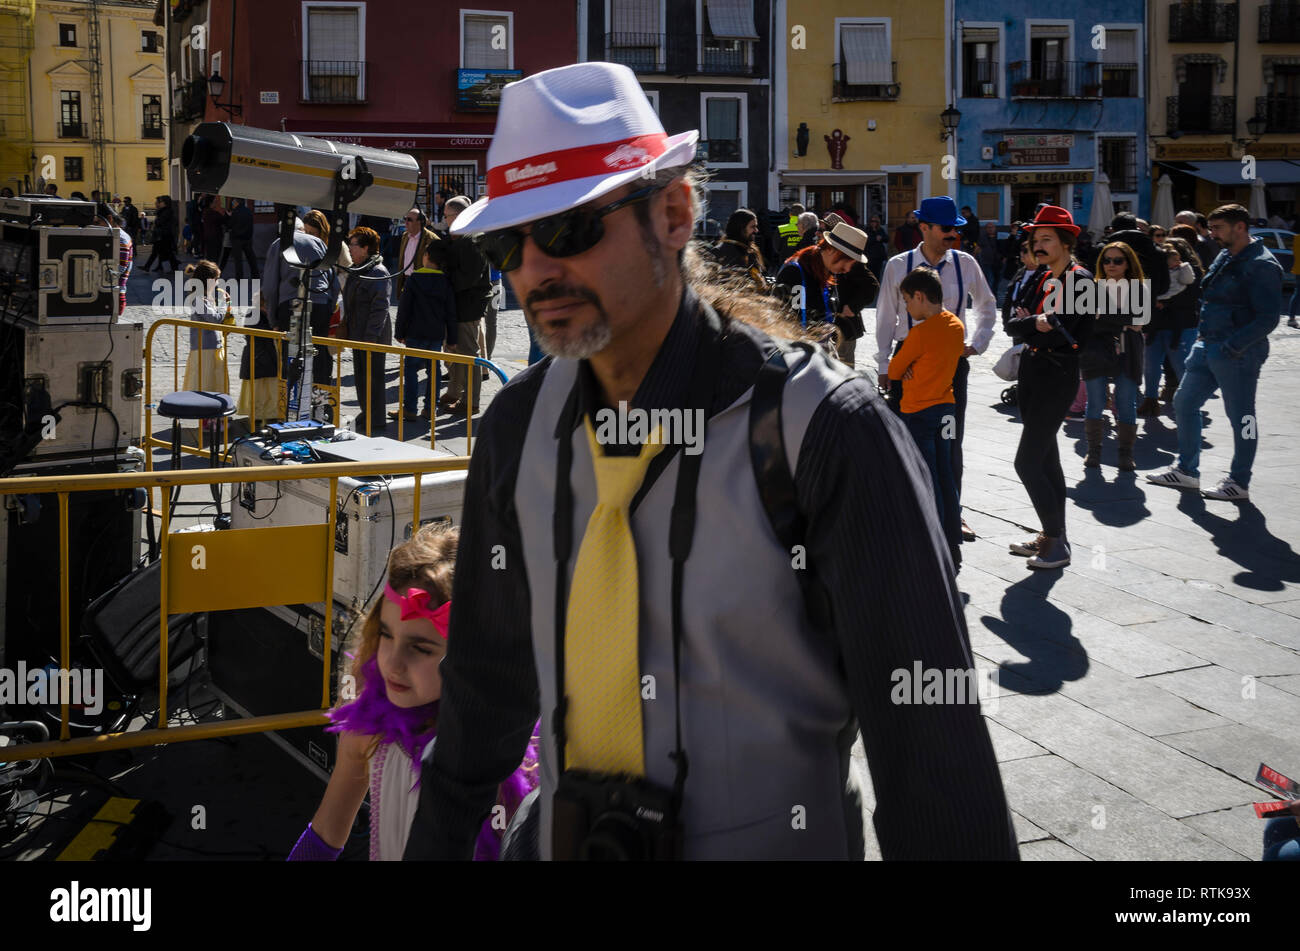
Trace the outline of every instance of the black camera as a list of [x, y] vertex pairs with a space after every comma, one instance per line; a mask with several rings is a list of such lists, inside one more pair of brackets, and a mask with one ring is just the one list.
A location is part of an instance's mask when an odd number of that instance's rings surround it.
[[553, 818], [552, 858], [563, 861], [666, 861], [680, 858], [682, 837], [677, 806], [672, 793], [642, 779], [572, 770], [562, 774], [552, 800]]

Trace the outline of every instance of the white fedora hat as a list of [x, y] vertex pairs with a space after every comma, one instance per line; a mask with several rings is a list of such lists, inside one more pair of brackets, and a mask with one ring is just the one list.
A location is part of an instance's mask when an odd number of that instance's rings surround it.
[[842, 221], [824, 235], [828, 244], [848, 256], [861, 263], [868, 263], [868, 257], [866, 253], [867, 235], [862, 231]]
[[495, 136], [488, 152], [487, 194], [456, 217], [451, 233], [473, 233], [507, 228], [565, 211], [661, 169], [684, 166], [694, 159], [699, 130], [668, 136], [633, 73], [627, 66], [605, 62], [586, 62], [544, 71], [503, 87]]

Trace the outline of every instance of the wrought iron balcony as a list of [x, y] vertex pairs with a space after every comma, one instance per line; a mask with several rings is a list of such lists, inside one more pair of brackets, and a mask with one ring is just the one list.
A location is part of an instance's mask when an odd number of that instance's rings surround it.
[[[724, 39], [702, 35], [694, 38], [698, 42], [699, 58], [697, 72], [704, 74], [720, 75], [753, 76], [757, 74], [754, 51], [755, 41], [735, 39]], [[695, 58], [695, 50], [690, 50], [691, 59]]]
[[847, 79], [847, 63], [833, 63], [833, 99], [837, 101], [897, 100], [902, 92], [897, 77], [897, 61], [890, 61], [890, 80], [870, 83], [850, 83]]
[[183, 83], [174, 90], [172, 102], [172, 122], [189, 122], [200, 120], [205, 116], [207, 91], [207, 83], [205, 78], [199, 77], [187, 83]]
[[962, 95], [966, 98], [996, 98], [998, 94], [999, 63], [991, 60], [967, 59], [963, 65], [963, 78]]
[[60, 122], [58, 125], [58, 138], [88, 138], [87, 124], [80, 122]]
[[1233, 134], [1235, 130], [1235, 98], [1228, 96], [1194, 97], [1167, 96], [1166, 119], [1167, 132]]
[[307, 60], [298, 62], [304, 78], [302, 102], [337, 104], [358, 103], [365, 101], [365, 83], [368, 62], [362, 61], [341, 61]]
[[1283, 2], [1275, 2], [1262, 5], [1259, 10], [1259, 22], [1258, 43], [1300, 43], [1300, 3]]
[[1139, 96], [1138, 81], [1138, 64], [1103, 63], [1101, 67], [1101, 93], [1104, 98], [1132, 98]]
[[141, 139], [156, 139], [161, 140], [164, 136], [161, 122], [155, 123], [146, 123], [141, 126]]
[[1256, 97], [1255, 115], [1263, 116], [1266, 122], [1265, 129], [1266, 133], [1293, 133], [1300, 132], [1300, 97]]
[[667, 73], [668, 48], [666, 35], [658, 33], [606, 33], [606, 61], [623, 64], [638, 73]]
[[1238, 29], [1238, 4], [1234, 2], [1221, 3], [1204, 0], [1176, 0], [1170, 5], [1169, 42], [1231, 42], [1236, 38]]
[[1008, 77], [1011, 85], [1011, 99], [1100, 99], [1102, 94], [1101, 64], [1095, 61], [1067, 61], [1046, 60], [1042, 61], [1021, 61], [1010, 64]]

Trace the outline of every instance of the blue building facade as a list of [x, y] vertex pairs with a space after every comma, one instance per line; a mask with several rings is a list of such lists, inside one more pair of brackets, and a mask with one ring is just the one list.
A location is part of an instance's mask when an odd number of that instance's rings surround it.
[[1145, 0], [1094, 0], [1086, 5], [1064, 5], [1054, 11], [1030, 0], [955, 0], [952, 45], [953, 101], [961, 115], [956, 132], [956, 203], [971, 207], [982, 222], [1006, 223], [1032, 218], [1035, 207], [1044, 201], [1068, 208], [1079, 225], [1087, 227], [1099, 171], [1107, 174], [1114, 208], [1146, 216], [1151, 202], [1146, 129]]

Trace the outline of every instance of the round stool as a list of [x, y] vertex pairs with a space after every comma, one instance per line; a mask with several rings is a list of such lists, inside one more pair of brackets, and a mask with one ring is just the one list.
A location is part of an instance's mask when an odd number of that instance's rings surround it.
[[[207, 421], [233, 416], [236, 408], [235, 400], [227, 393], [197, 391], [180, 391], [163, 398], [157, 406], [156, 414], [172, 419], [171, 469], [181, 469], [181, 420]], [[217, 441], [214, 437], [210, 444], [210, 468], [218, 468], [220, 463]], [[222, 513], [220, 485], [214, 483], [211, 488], [219, 517]], [[179, 495], [179, 486], [173, 492], [171, 507], [173, 514]]]

